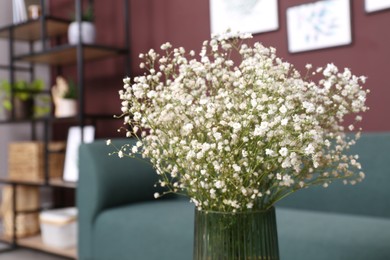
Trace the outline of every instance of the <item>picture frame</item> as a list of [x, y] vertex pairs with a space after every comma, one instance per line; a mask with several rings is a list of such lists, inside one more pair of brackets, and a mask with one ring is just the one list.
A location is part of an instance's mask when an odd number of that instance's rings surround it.
[[78, 182], [78, 150], [81, 143], [82, 138], [81, 132], [83, 128], [83, 143], [89, 143], [93, 141], [95, 137], [95, 126], [86, 126], [82, 127], [78, 126], [73, 126], [69, 128], [68, 133], [66, 149], [63, 179], [67, 182]]
[[253, 34], [278, 30], [279, 26], [278, 5], [278, 0], [210, 0], [210, 29], [212, 35], [217, 34], [225, 33], [228, 29], [234, 32], [249, 33]]
[[351, 19], [350, 0], [322, 0], [316, 2], [294, 6], [287, 9], [286, 14], [287, 22], [288, 44], [289, 52], [294, 53], [333, 47], [352, 44]]
[[369, 13], [390, 9], [390, 0], [365, 0], [364, 4], [366, 13]]

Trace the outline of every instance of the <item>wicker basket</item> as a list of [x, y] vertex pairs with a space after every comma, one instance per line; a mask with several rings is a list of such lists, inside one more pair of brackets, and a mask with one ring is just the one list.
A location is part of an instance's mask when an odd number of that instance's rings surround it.
[[[9, 178], [13, 180], [32, 181], [42, 181], [44, 178], [44, 161], [45, 147], [43, 142], [17, 142], [9, 144]], [[65, 142], [56, 142], [54, 143], [50, 143], [48, 148], [51, 152], [49, 154], [48, 161], [50, 178], [62, 178], [64, 164], [65, 154], [64, 152], [59, 152], [65, 149]]]
[[[18, 186], [16, 189], [16, 211], [24, 211], [35, 210], [39, 208], [40, 202], [40, 196], [38, 187]], [[12, 212], [12, 192], [13, 190], [11, 186], [6, 186], [3, 188], [2, 195], [1, 212]]]
[[[40, 203], [40, 199], [39, 188], [37, 187], [18, 186], [16, 189], [16, 211], [38, 211]], [[12, 237], [13, 233], [13, 215], [12, 204], [13, 188], [10, 186], [5, 186], [2, 191], [2, 201], [0, 211], [3, 221], [4, 235], [8, 237]], [[16, 233], [17, 237], [23, 237], [33, 235], [39, 232], [38, 212], [34, 212], [32, 213], [18, 213], [16, 217]]]
[[[21, 213], [17, 214], [16, 219], [16, 237], [19, 238], [34, 235], [40, 232], [39, 223], [39, 214], [36, 212], [32, 213]], [[13, 216], [12, 212], [4, 214], [3, 215], [3, 222], [4, 236], [8, 237], [12, 237], [13, 235]]]

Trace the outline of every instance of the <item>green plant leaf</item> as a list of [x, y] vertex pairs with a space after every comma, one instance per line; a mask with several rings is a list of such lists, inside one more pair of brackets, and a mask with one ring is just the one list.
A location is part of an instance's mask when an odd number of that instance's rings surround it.
[[64, 98], [67, 99], [77, 99], [78, 95], [77, 94], [77, 87], [73, 80], [71, 79], [69, 79], [68, 82], [68, 87], [69, 87], [68, 91], [65, 95]]

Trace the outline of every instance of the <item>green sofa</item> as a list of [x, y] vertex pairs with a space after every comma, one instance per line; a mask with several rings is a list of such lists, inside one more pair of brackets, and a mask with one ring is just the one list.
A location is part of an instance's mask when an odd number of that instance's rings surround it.
[[[79, 244], [78, 252], [80, 260], [129, 260], [181, 260], [192, 259], [194, 206], [187, 200], [174, 197], [154, 200], [156, 175], [151, 167], [139, 160], [126, 158], [120, 159], [116, 156], [108, 156], [114, 147], [106, 146], [104, 139], [90, 144], [83, 144], [79, 151], [79, 181], [77, 193], [77, 205], [79, 209]], [[333, 184], [329, 188], [315, 187], [297, 192], [276, 205], [280, 256], [282, 260], [326, 259], [338, 260], [360, 260], [390, 259], [390, 133], [368, 133], [363, 135], [352, 151], [358, 153], [366, 175], [365, 181], [355, 186], [345, 186], [341, 184]], [[117, 147], [130, 139], [119, 139], [113, 141]]]

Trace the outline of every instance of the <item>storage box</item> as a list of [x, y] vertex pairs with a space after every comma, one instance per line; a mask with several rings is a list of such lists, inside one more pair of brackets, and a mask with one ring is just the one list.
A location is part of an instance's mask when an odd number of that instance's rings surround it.
[[[34, 235], [38, 233], [39, 233], [39, 226], [38, 213], [18, 213], [16, 216], [16, 236], [17, 238], [21, 238]], [[3, 214], [2, 213], [3, 221], [3, 225], [4, 233], [5, 237], [10, 238], [12, 238], [13, 234], [13, 213], [11, 212], [7, 212]]]
[[[37, 210], [40, 206], [40, 193], [38, 187], [22, 186], [16, 186], [16, 211], [30, 211]], [[13, 186], [4, 186], [2, 192], [2, 199], [0, 209], [2, 213], [8, 212], [12, 212], [12, 206]]]
[[[40, 196], [38, 187], [17, 186], [16, 191], [16, 211], [38, 211], [40, 203]], [[12, 237], [13, 233], [13, 222], [14, 220], [13, 215], [12, 204], [13, 188], [10, 186], [5, 186], [2, 191], [2, 200], [0, 210], [3, 221], [4, 235], [7, 237]], [[38, 212], [32, 212], [30, 213], [18, 213], [16, 216], [16, 236], [19, 238], [34, 235], [39, 232], [39, 227]]]
[[77, 209], [73, 207], [71, 208], [66, 208], [53, 210], [49, 210], [41, 212], [39, 217], [40, 221], [41, 231], [43, 241], [45, 245], [61, 248], [66, 248], [76, 246], [77, 242]]
[[[44, 158], [45, 152], [45, 147], [43, 142], [15, 142], [9, 144], [9, 159], [8, 157], [9, 165], [9, 178], [14, 180], [31, 181], [42, 181], [44, 177], [45, 162]], [[63, 152], [65, 148], [65, 142], [53, 142], [48, 145], [48, 149], [51, 151], [48, 156], [48, 162], [50, 178], [62, 178], [64, 165], [65, 153]]]

